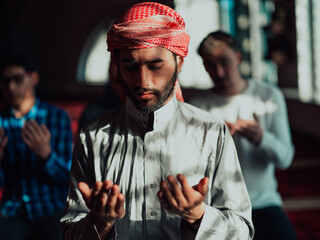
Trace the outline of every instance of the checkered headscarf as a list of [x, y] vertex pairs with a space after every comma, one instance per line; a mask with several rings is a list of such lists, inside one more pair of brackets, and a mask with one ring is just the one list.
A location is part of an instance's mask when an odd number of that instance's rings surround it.
[[182, 17], [174, 10], [168, 6], [153, 2], [145, 2], [137, 4], [132, 7], [115, 22], [109, 31], [107, 39], [108, 46], [108, 50], [112, 53], [114, 49], [137, 49], [157, 47], [163, 47], [183, 57], [187, 56], [188, 52], [188, 46], [190, 38], [185, 29], [185, 23]]
[[[116, 21], [108, 32], [107, 39], [108, 49], [111, 53], [111, 58], [113, 58], [114, 49], [138, 49], [158, 47], [163, 47], [183, 57], [187, 56], [188, 52], [188, 47], [190, 38], [185, 29], [185, 23], [182, 17], [173, 9], [165, 5], [153, 2], [143, 2], [145, 3], [140, 3], [133, 6]], [[183, 101], [182, 91], [177, 80], [175, 86], [175, 94], [178, 100]]]

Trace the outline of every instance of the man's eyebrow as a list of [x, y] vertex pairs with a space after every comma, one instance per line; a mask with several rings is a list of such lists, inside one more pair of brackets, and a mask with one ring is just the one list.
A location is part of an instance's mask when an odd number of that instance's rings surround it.
[[145, 62], [149, 63], [155, 63], [164, 62], [164, 60], [160, 58], [158, 58], [148, 61]]
[[121, 62], [124, 63], [132, 63], [136, 62], [134, 59], [130, 58], [125, 58], [121, 59]]

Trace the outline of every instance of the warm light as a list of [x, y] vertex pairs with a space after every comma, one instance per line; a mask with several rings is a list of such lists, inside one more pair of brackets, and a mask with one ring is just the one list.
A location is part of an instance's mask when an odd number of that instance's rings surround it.
[[312, 100], [313, 96], [313, 88], [312, 83], [313, 79], [312, 70], [312, 66], [311, 43], [310, 32], [309, 25], [310, 27], [309, 14], [309, 10], [310, 8], [309, 1], [301, 0], [296, 0], [295, 4], [296, 18], [297, 45], [297, 55], [298, 75], [299, 95], [302, 101], [308, 101]]
[[251, 73], [253, 78], [258, 79], [262, 79], [262, 47], [261, 45], [262, 41], [260, 17], [261, 16], [260, 11], [260, 1], [252, 0], [250, 0], [249, 3], [250, 25], [250, 32], [251, 64]]
[[108, 75], [108, 68], [110, 59], [110, 55], [108, 51], [107, 50], [107, 46], [106, 42], [107, 34], [105, 31], [98, 36], [96, 41], [91, 50], [86, 63], [85, 70], [85, 79], [87, 83], [102, 83], [106, 82]]
[[186, 87], [191, 87], [205, 89], [212, 87], [213, 85], [212, 81], [207, 73], [204, 68], [201, 57], [197, 53], [197, 49], [200, 43], [205, 36], [210, 32], [217, 30], [219, 27], [219, 9], [218, 4], [215, 0], [210, 1], [188, 0], [175, 0], [175, 9], [178, 13], [182, 15], [186, 23], [186, 28], [190, 36], [189, 52], [187, 57], [185, 58], [183, 67], [181, 72], [179, 75], [179, 79], [181, 86]]
[[314, 61], [314, 71], [315, 77], [314, 75], [315, 83], [315, 99], [319, 104], [320, 102], [320, 15], [319, 17], [320, 11], [320, 1], [318, 0], [313, 0], [312, 3], [312, 8], [313, 28], [313, 43]]

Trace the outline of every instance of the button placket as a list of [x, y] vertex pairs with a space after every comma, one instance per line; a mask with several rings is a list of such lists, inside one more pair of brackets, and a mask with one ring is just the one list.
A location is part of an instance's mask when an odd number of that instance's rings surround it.
[[146, 147], [144, 148], [145, 154], [144, 156], [145, 160], [145, 187], [146, 195], [145, 204], [146, 214], [147, 219], [158, 219], [161, 214], [161, 206], [160, 202], [157, 197], [158, 184], [160, 183], [161, 175], [158, 169], [161, 169], [158, 160], [157, 162], [159, 149], [158, 150], [157, 142], [155, 137], [156, 133], [152, 131], [147, 133], [145, 139]]
[[157, 212], [155, 211], [151, 211], [150, 214], [150, 216], [155, 217], [157, 214]]

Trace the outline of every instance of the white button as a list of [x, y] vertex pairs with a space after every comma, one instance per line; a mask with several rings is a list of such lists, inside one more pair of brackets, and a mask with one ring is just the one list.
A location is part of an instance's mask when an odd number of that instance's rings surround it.
[[151, 211], [150, 214], [152, 216], [156, 216], [158, 214], [154, 211]]

